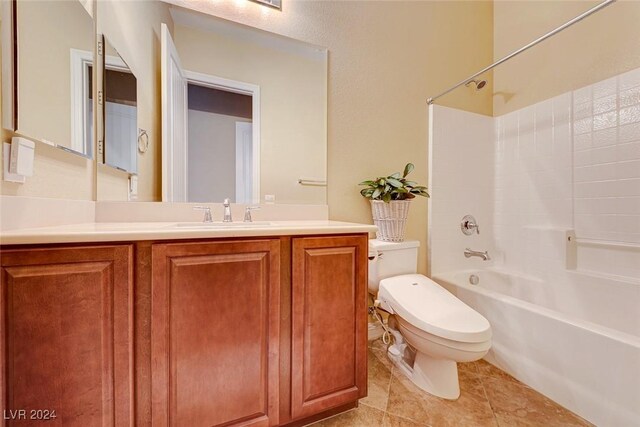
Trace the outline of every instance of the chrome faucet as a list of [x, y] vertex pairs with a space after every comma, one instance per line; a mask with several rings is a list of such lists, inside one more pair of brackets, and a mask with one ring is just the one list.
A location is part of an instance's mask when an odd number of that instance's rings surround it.
[[224, 213], [223, 222], [232, 222], [232, 218], [230, 206], [230, 202], [229, 198], [225, 198], [223, 203], [224, 207]]
[[196, 206], [192, 208], [195, 210], [200, 210], [204, 211], [203, 223], [209, 223], [213, 222], [212, 217], [211, 211], [210, 207], [202, 206]]
[[464, 252], [464, 256], [467, 258], [473, 257], [477, 257], [482, 258], [483, 261], [487, 261], [491, 260], [491, 258], [488, 253], [488, 251], [476, 251], [469, 249], [471, 248], [466, 248]]
[[260, 207], [258, 206], [248, 206], [245, 208], [244, 221], [245, 222], [252, 222], [252, 218], [251, 211], [254, 210], [260, 209]]

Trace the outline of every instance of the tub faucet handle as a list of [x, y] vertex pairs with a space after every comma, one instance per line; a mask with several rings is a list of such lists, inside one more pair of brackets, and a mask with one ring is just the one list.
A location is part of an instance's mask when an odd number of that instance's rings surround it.
[[461, 231], [466, 235], [470, 235], [474, 233], [479, 234], [479, 226], [475, 218], [471, 215], [465, 215], [462, 219], [460, 226], [461, 226]]

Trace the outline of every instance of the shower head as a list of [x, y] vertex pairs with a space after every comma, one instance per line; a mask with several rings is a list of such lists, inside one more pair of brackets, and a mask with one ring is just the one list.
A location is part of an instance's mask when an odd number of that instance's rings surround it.
[[471, 80], [464, 85], [467, 87], [469, 87], [469, 85], [474, 84], [476, 88], [476, 90], [481, 90], [487, 83], [487, 81], [485, 80]]

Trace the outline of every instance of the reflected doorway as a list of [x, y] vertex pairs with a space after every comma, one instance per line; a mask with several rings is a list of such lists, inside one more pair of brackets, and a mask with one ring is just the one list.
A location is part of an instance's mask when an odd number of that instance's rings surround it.
[[234, 92], [188, 80], [188, 95], [187, 132], [188, 137], [187, 158], [188, 171], [187, 184], [187, 194], [188, 202], [202, 202], [221, 201], [228, 197], [234, 203], [252, 203], [253, 192], [252, 188], [253, 180], [253, 100], [250, 94]]

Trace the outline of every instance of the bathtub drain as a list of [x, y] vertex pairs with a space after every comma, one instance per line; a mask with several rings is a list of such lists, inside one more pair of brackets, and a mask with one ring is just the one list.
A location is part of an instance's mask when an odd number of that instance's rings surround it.
[[469, 277], [469, 283], [473, 285], [477, 285], [479, 282], [479, 278], [477, 275], [473, 274], [472, 273]]

